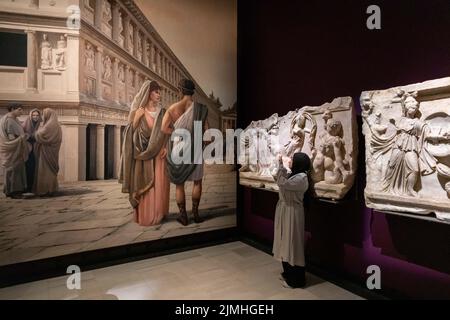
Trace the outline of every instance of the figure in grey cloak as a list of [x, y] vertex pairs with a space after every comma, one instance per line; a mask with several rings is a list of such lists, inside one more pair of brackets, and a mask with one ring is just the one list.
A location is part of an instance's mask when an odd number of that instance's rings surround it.
[[49, 108], [43, 109], [43, 126], [39, 128], [35, 135], [36, 142], [35, 146], [36, 170], [33, 188], [33, 193], [40, 196], [52, 196], [58, 189], [57, 175], [59, 171], [59, 152], [62, 141], [62, 130], [57, 117], [55, 110]]
[[[202, 148], [195, 148], [195, 144], [202, 144], [204, 131], [208, 129], [207, 117], [208, 113], [207, 107], [194, 101], [192, 97], [195, 91], [195, 84], [190, 80], [186, 79], [182, 79], [179, 84], [179, 88], [183, 96], [181, 100], [170, 106], [164, 116], [162, 126], [162, 132], [168, 134], [172, 134], [175, 130], [180, 129], [186, 130], [190, 135], [191, 146], [187, 146], [190, 153], [189, 161], [180, 163], [174, 160], [172, 154], [173, 150], [177, 150], [177, 143], [184, 144], [179, 136], [171, 137], [168, 144], [167, 167], [170, 181], [176, 185], [176, 199], [180, 212], [180, 217], [176, 220], [185, 226], [189, 223], [186, 211], [184, 183], [189, 180], [193, 181], [192, 200], [192, 213], [194, 217], [194, 222], [199, 223], [203, 221], [199, 216], [198, 209], [202, 191], [203, 165], [203, 160], [202, 156], [203, 152]], [[194, 122], [201, 123], [202, 130], [200, 139], [201, 141], [194, 141]]]
[[8, 107], [9, 112], [0, 119], [0, 154], [1, 164], [4, 169], [4, 192], [7, 197], [20, 198], [27, 188], [27, 182], [25, 164], [28, 158], [30, 147], [27, 141], [28, 137], [17, 118], [22, 114], [22, 107], [16, 103]]
[[27, 187], [27, 192], [31, 192], [34, 183], [35, 169], [35, 165], [36, 161], [34, 152], [36, 139], [35, 138], [35, 134], [39, 127], [42, 121], [41, 112], [37, 109], [33, 109], [23, 124], [23, 128], [25, 133], [29, 135], [28, 142], [31, 148], [28, 159], [26, 162]]

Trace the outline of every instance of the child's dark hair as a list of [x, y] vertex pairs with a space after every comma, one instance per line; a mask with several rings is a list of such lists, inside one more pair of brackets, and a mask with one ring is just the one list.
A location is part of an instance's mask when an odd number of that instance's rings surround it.
[[308, 155], [302, 152], [298, 152], [294, 154], [292, 161], [292, 165], [290, 177], [299, 173], [307, 173], [310, 169], [311, 165], [311, 161]]
[[18, 103], [10, 103], [12, 104], [8, 105], [7, 110], [8, 108], [8, 112], [10, 112], [17, 109], [22, 108], [22, 105]]

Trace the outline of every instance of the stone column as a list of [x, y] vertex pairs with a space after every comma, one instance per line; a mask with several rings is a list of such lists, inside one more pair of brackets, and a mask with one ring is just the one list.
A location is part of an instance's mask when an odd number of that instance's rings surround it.
[[175, 86], [177, 85], [176, 72], [176, 68], [174, 64], [173, 69], [173, 82]]
[[103, 48], [99, 47], [97, 47], [95, 59], [96, 77], [96, 95], [97, 99], [102, 100], [102, 64]]
[[62, 180], [67, 182], [74, 181], [82, 181], [86, 180], [86, 131], [87, 125], [78, 123], [61, 123], [62, 132], [63, 138], [60, 150], [60, 173], [62, 176]]
[[112, 38], [117, 44], [119, 40], [119, 26], [120, 12], [120, 8], [119, 4], [115, 1], [113, 1], [112, 4]]
[[161, 62], [161, 54], [158, 48], [156, 48], [156, 53], [157, 57], [156, 64], [156, 69], [157, 69], [156, 71], [160, 76], [162, 71]]
[[113, 89], [113, 100], [117, 103], [119, 103], [119, 88], [118, 84], [120, 80], [119, 79], [119, 59], [114, 57], [113, 60], [113, 77], [112, 75], [113, 86], [112, 91]]
[[38, 46], [36, 32], [33, 30], [28, 30], [24, 32], [27, 34], [27, 91], [32, 92], [37, 92], [37, 66], [38, 50]]
[[129, 41], [129, 37], [128, 37], [130, 26], [130, 17], [127, 15], [123, 17], [124, 36], [124, 48], [128, 53], [129, 51], [129, 45], [130, 47]]
[[134, 41], [133, 50], [133, 55], [137, 60], [138, 56], [138, 44], [139, 30], [137, 26], [135, 26], [133, 30], [133, 37]]
[[151, 47], [150, 54], [150, 61], [151, 69], [154, 71], [156, 71], [155, 54], [156, 54], [155, 51], [155, 47], [153, 43], [151, 41], [150, 47], [151, 45], [150, 49]]
[[129, 87], [128, 89], [130, 79], [129, 78], [129, 73], [130, 67], [129, 65], [125, 65], [125, 94], [125, 102], [128, 106], [129, 100], [128, 102]]
[[114, 128], [114, 169], [115, 167], [114, 174], [114, 178], [118, 178], [119, 171], [120, 167], [121, 145], [121, 126], [117, 124]]
[[139, 73], [136, 71], [134, 75], [134, 82], [135, 94], [137, 94], [137, 92], [138, 92], [140, 88], [139, 87]]
[[104, 159], [105, 155], [105, 125], [103, 124], [97, 124], [96, 128], [97, 130], [97, 140], [96, 161], [96, 175], [98, 180], [102, 180], [104, 179], [105, 167]]
[[144, 37], [143, 42], [143, 58], [142, 60], [145, 66], [150, 67], [149, 60], [149, 43], [148, 39]]
[[68, 34], [67, 37], [66, 63], [67, 69], [66, 75], [67, 77], [67, 87], [68, 93], [79, 94], [79, 74], [80, 54], [79, 56], [80, 47], [79, 34]]
[[96, 0], [95, 3], [94, 22], [95, 26], [100, 30], [101, 30], [102, 20], [103, 2], [105, 0]]
[[163, 78], [167, 80], [168, 76], [167, 78], [167, 58], [165, 57], [163, 57]]
[[175, 80], [175, 68], [172, 64], [172, 82], [174, 85], [176, 81]]

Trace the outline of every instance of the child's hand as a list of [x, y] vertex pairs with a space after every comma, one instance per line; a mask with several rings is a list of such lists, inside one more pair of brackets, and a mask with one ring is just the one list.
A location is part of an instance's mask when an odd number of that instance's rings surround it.
[[167, 149], [165, 148], [164, 147], [161, 153], [160, 158], [163, 159], [167, 156]]
[[291, 168], [292, 168], [292, 160], [290, 157], [287, 162], [288, 167]]

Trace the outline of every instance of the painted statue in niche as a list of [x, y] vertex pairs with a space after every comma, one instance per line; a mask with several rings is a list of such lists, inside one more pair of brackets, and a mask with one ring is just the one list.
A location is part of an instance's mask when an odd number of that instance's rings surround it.
[[85, 62], [85, 66], [87, 71], [91, 72], [95, 71], [95, 53], [93, 47], [90, 43], [86, 43], [86, 48], [84, 54]]
[[66, 49], [67, 45], [65, 37], [62, 34], [57, 42], [57, 48], [55, 53], [56, 55], [56, 69], [60, 71], [62, 71], [66, 69]]
[[132, 69], [128, 69], [128, 81], [127, 85], [130, 87], [134, 87], [134, 73]]
[[118, 34], [121, 35], [122, 35], [122, 33], [124, 29], [123, 22], [122, 14], [119, 10], [118, 17]]
[[134, 27], [130, 22], [128, 30], [128, 36], [127, 34], [128, 40], [128, 51], [131, 53], [133, 53], [134, 41]]
[[103, 1], [103, 12], [102, 10], [103, 21], [104, 23], [109, 24], [112, 19], [112, 17], [111, 4], [107, 1]]
[[112, 63], [111, 58], [107, 55], [106, 55], [103, 60], [103, 79], [107, 81], [111, 81], [112, 79]]
[[351, 187], [355, 176], [357, 145], [356, 122], [353, 106], [353, 100], [349, 97], [342, 97], [318, 107], [306, 107], [290, 111], [287, 115], [280, 117], [276, 113], [264, 120], [254, 121], [243, 131], [240, 138], [243, 148], [239, 156], [240, 170], [240, 183], [247, 186], [276, 191], [277, 187], [273, 180], [273, 174], [277, 168], [277, 155], [281, 154], [284, 167], [289, 168], [294, 152], [305, 152], [310, 156], [312, 163], [312, 169], [311, 176], [314, 183], [314, 190], [317, 197], [336, 199], [342, 199]]
[[450, 82], [450, 78], [446, 78], [408, 86], [378, 91], [363, 92], [361, 98], [361, 104], [363, 108], [364, 132], [366, 139], [366, 158], [367, 172], [366, 201], [369, 207], [381, 210], [400, 211], [424, 214], [435, 212], [438, 218], [450, 219], [450, 92], [445, 84]]
[[122, 64], [120, 64], [118, 70], [118, 78], [121, 84], [124, 84], [125, 82], [125, 74], [124, 65]]
[[137, 59], [141, 61], [142, 59], [143, 52], [142, 51], [142, 40], [139, 34], [137, 37]]
[[48, 40], [48, 36], [47, 34], [43, 34], [43, 39], [41, 43], [41, 69], [46, 70], [50, 69], [52, 68], [53, 60], [52, 49], [53, 51], [51, 44]]

